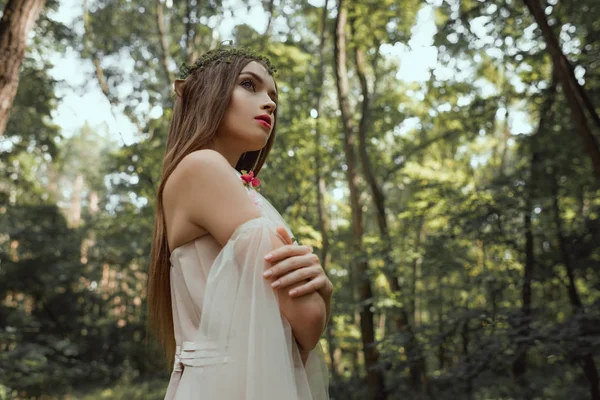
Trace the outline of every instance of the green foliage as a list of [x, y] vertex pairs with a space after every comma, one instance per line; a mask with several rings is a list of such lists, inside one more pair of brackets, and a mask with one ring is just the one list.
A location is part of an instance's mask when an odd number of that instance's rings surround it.
[[[385, 378], [388, 399], [538, 399], [589, 398], [589, 381], [582, 366], [586, 356], [600, 353], [600, 192], [561, 88], [553, 82], [551, 57], [523, 2], [458, 0], [440, 2], [434, 9], [438, 63], [427, 82], [403, 82], [396, 73], [414, 61], [385, 55], [382, 48], [410, 42], [419, 10], [433, 1], [350, 2], [347, 29], [351, 119], [356, 129], [361, 120], [364, 97], [357, 77], [355, 50], [364, 50], [369, 97], [366, 148], [382, 196], [388, 236], [380, 229], [380, 215], [363, 167], [358, 165], [364, 216], [363, 254], [355, 253], [335, 77], [332, 36], [337, 5], [329, 2], [325, 28], [323, 81], [318, 76], [322, 8], [307, 2], [274, 3], [270, 37], [244, 23], [233, 30], [234, 45], [255, 47], [277, 66], [280, 108], [276, 143], [261, 173], [262, 192], [289, 222], [297, 238], [322, 254], [325, 237], [319, 226], [316, 175], [323, 177], [328, 242], [327, 271], [335, 289], [330, 326], [323, 339], [331, 369], [331, 399], [367, 399], [359, 307], [364, 302], [374, 310], [377, 363]], [[0, 154], [0, 398], [163, 398], [169, 373], [154, 342], [146, 338], [146, 281], [158, 183], [171, 113], [172, 94], [169, 80], [179, 62], [187, 62], [223, 40], [215, 32], [226, 11], [220, 2], [171, 2], [105, 0], [88, 3], [88, 34], [83, 39], [52, 19], [55, 1], [42, 17], [21, 73], [20, 85]], [[68, 46], [77, 48], [85, 59], [98, 58], [114, 109], [124, 112], [139, 128], [139, 141], [124, 147], [87, 125], [67, 139], [50, 119], [59, 101], [56, 82], [48, 76], [48, 54]], [[600, 105], [600, 85], [598, 21], [600, 7], [592, 0], [575, 3], [550, 2], [546, 12], [593, 105]], [[357, 295], [355, 261], [367, 259], [374, 298], [360, 300]], [[523, 305], [529, 267], [531, 271], [531, 311]], [[158, 29], [159, 4], [164, 17], [166, 53]], [[523, 376], [517, 374], [521, 354], [527, 354]], [[162, 115], [150, 117], [147, 110], [161, 108]], [[399, 290], [392, 290], [390, 276], [397, 278]]]

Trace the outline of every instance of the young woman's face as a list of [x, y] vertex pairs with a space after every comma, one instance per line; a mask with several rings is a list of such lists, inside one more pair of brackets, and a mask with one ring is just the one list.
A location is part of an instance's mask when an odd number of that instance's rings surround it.
[[236, 86], [233, 91], [230, 103], [218, 130], [217, 137], [222, 141], [234, 146], [242, 151], [255, 151], [264, 147], [271, 133], [275, 120], [274, 112], [276, 108], [277, 94], [274, 80], [262, 64], [253, 61], [246, 65], [237, 78]]

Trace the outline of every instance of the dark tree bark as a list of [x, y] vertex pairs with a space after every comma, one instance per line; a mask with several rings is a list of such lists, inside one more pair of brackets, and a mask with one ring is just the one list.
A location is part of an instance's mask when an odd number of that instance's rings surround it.
[[[462, 345], [463, 357], [468, 361], [470, 357], [469, 344], [470, 346], [470, 330], [469, 326], [470, 320], [466, 319], [463, 323], [461, 331], [461, 339]], [[469, 400], [473, 398], [474, 391], [473, 388], [473, 378], [470, 372], [465, 379], [465, 398]]]
[[[546, 94], [546, 98], [540, 111], [538, 127], [537, 132], [531, 137], [530, 150], [531, 154], [528, 189], [523, 217], [525, 236], [525, 259], [522, 292], [522, 319], [518, 328], [521, 336], [529, 336], [531, 329], [530, 325], [532, 304], [531, 291], [531, 284], [533, 277], [535, 264], [534, 237], [531, 219], [531, 215], [536, 188], [536, 183], [539, 175], [538, 170], [540, 167], [539, 163], [541, 156], [539, 146], [539, 139], [544, 133], [551, 118], [551, 113], [556, 97], [557, 81], [556, 76], [553, 72], [552, 82]], [[524, 389], [528, 386], [525, 379], [527, 368], [527, 347], [516, 350], [518, 355], [512, 365], [513, 376], [516, 382]], [[531, 397], [527, 392], [522, 393], [528, 399]]]
[[561, 50], [560, 45], [549, 24], [544, 11], [539, 0], [523, 0], [540, 28], [550, 54], [560, 83], [572, 113], [573, 119], [578, 129], [583, 142], [584, 148], [591, 160], [596, 177], [600, 182], [600, 147], [588, 123], [584, 109], [587, 108], [588, 112], [592, 115], [592, 119], [599, 124], [600, 119], [596, 113], [592, 104], [584, 89], [576, 80], [572, 66]]
[[386, 398], [383, 372], [374, 368], [379, 356], [374, 341], [374, 320], [373, 313], [370, 309], [372, 301], [372, 294], [371, 283], [367, 274], [368, 268], [368, 262], [363, 256], [363, 247], [362, 242], [364, 230], [363, 224], [362, 207], [359, 190], [357, 164], [355, 151], [356, 143], [356, 137], [351, 119], [350, 105], [348, 100], [349, 86], [346, 65], [346, 33], [347, 11], [344, 0], [339, 0], [335, 31], [335, 72], [338, 97], [342, 121], [344, 150], [346, 161], [346, 174], [350, 192], [353, 238], [352, 243], [355, 256], [353, 258], [360, 303], [360, 327], [367, 374], [368, 400], [380, 400]]
[[9, 0], [4, 9], [2, 17], [0, 20], [0, 137], [4, 134], [14, 99], [16, 95], [19, 83], [19, 73], [25, 54], [28, 34], [33, 27], [41, 12], [45, 4], [45, 0]]
[[[585, 311], [575, 283], [575, 274], [570, 252], [564, 236], [561, 216], [560, 215], [559, 190], [558, 178], [555, 171], [551, 177], [552, 199], [553, 212], [555, 221], [556, 237], [558, 242], [560, 254], [567, 273], [568, 281], [567, 293], [575, 314], [583, 314]], [[589, 383], [590, 395], [592, 400], [600, 400], [600, 380], [594, 358], [590, 352], [582, 357], [582, 365], [584, 374]]]
[[[438, 347], [438, 354], [437, 352], [439, 370], [444, 370], [445, 366], [446, 352], [446, 340], [444, 336], [444, 301], [439, 301], [440, 305], [438, 311], [437, 321], [438, 333], [439, 337], [441, 338]], [[438, 298], [443, 300], [441, 285], [438, 285]]]

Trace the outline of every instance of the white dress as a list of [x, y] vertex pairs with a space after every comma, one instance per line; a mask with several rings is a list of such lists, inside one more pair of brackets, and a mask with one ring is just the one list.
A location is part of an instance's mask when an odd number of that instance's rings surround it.
[[[265, 269], [264, 255], [272, 249], [272, 243], [278, 226], [289, 228], [281, 216], [266, 199], [253, 189], [248, 189], [248, 193], [260, 210], [261, 217], [248, 221], [237, 228], [223, 248], [209, 233], [175, 249], [171, 252], [171, 290], [174, 327], [177, 349], [172, 373], [165, 399], [188, 400], [328, 400], [328, 372], [320, 345], [310, 353], [306, 366], [303, 366], [289, 323], [280, 312], [276, 295], [270, 284], [262, 275]], [[239, 176], [239, 171], [231, 170]]]

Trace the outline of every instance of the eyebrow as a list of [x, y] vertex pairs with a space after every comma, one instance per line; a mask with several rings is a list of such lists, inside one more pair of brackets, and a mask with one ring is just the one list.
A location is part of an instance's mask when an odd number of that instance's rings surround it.
[[[264, 80], [258, 75], [253, 72], [247, 71], [242, 71], [240, 74], [240, 75], [245, 74], [250, 75], [256, 79], [261, 85], [264, 85]], [[277, 91], [273, 90], [272, 90], [268, 93], [275, 97], [275, 99], [278, 99], [278, 95]]]

